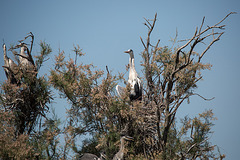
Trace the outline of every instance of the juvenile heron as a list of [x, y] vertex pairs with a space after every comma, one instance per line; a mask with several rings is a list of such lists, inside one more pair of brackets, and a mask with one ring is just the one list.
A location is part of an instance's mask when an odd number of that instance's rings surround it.
[[125, 140], [130, 140], [131, 141], [134, 139], [132, 137], [126, 136], [122, 136], [120, 140], [120, 148], [119, 152], [117, 152], [113, 158], [113, 160], [123, 160], [124, 154], [124, 144]]
[[11, 82], [9, 83], [13, 84], [17, 83], [17, 81], [15, 77], [14, 76], [14, 70], [17, 65], [16, 64], [12, 59], [7, 56], [7, 51], [6, 46], [7, 45], [3, 44], [4, 60], [4, 69], [7, 79]]
[[27, 52], [27, 48], [26, 44], [22, 43], [21, 43], [18, 45], [22, 47], [21, 48], [19, 56], [19, 61], [22, 68], [22, 69], [26, 69], [24, 70], [28, 69], [33, 66], [31, 62], [30, 63], [29, 58], [25, 52], [26, 50]]

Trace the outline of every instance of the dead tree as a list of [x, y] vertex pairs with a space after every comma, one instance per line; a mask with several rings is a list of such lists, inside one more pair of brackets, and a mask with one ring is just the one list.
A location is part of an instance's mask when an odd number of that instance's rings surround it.
[[[209, 100], [194, 92], [194, 88], [197, 86], [197, 82], [202, 79], [201, 70], [210, 68], [210, 65], [202, 63], [202, 59], [206, 53], [215, 42], [217, 42], [224, 33], [223, 30], [225, 26], [221, 24], [229, 15], [233, 14], [233, 11], [217, 23], [211, 26], [205, 26], [204, 24], [205, 16], [202, 21], [200, 27], [196, 27], [194, 34], [190, 39], [183, 40], [178, 42], [186, 43], [174, 50], [165, 47], [160, 47], [159, 44], [160, 40], [159, 39], [155, 45], [151, 44], [151, 34], [155, 26], [157, 18], [157, 13], [153, 20], [146, 20], [145, 26], [148, 28], [148, 33], [145, 41], [140, 37], [144, 50], [142, 53], [144, 70], [145, 70], [145, 81], [146, 79], [145, 88], [145, 99], [144, 97], [145, 108], [148, 108], [148, 112], [145, 115], [146, 121], [144, 122], [145, 128], [145, 133], [150, 133], [150, 137], [154, 139], [155, 143], [152, 143], [152, 148], [154, 148], [160, 152], [165, 152], [168, 139], [169, 130], [174, 122], [177, 111], [183, 102], [193, 95], [199, 96], [205, 100]], [[205, 48], [198, 53], [195, 48], [200, 44], [205, 44]], [[152, 129], [156, 127], [156, 131]]]

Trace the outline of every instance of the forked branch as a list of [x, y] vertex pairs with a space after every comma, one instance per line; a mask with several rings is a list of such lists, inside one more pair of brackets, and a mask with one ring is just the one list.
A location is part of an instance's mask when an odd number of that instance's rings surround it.
[[[195, 48], [198, 43], [203, 43], [203, 42], [206, 38], [213, 37], [213, 40], [209, 43], [205, 49], [200, 55], [197, 62], [200, 63], [201, 60], [204, 55], [215, 42], [217, 42], [224, 33], [225, 32], [215, 32], [214, 29], [224, 29], [225, 25], [220, 25], [229, 15], [234, 14], [236, 13], [234, 12], [232, 12], [227, 15], [221, 20], [219, 22], [212, 26], [207, 26], [207, 28], [202, 31], [203, 25], [204, 27], [205, 18], [204, 16], [200, 27], [201, 28], [196, 27], [194, 34], [191, 39], [185, 40], [182, 41], [187, 41], [186, 43], [177, 49], [176, 54], [175, 66], [175, 70], [172, 75], [174, 76], [175, 74], [186, 67], [192, 62], [193, 58], [191, 58], [192, 54], [193, 53]], [[189, 45], [190, 49], [189, 48], [187, 59], [184, 64], [183, 64], [179, 66], [179, 55], [182, 51], [183, 54], [183, 49], [187, 48]], [[212, 31], [211, 33], [205, 34], [210, 31]], [[216, 39], [215, 36], [215, 35], [217, 35]]]

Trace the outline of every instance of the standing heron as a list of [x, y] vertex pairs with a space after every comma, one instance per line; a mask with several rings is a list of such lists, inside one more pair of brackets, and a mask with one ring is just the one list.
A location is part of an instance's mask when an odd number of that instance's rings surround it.
[[[129, 77], [128, 82], [130, 85], [130, 96], [129, 96], [131, 101], [136, 100], [142, 100], [142, 84], [135, 69], [134, 58], [133, 50], [132, 49], [128, 49], [130, 50], [124, 52], [124, 53], [128, 53], [130, 55], [129, 64]], [[118, 85], [117, 84], [116, 88], [118, 95], [122, 96], [124, 92], [124, 91], [123, 87], [122, 87]]]
[[132, 137], [126, 136], [122, 136], [120, 140], [120, 148], [119, 152], [118, 152], [114, 155], [113, 160], [123, 160], [124, 154], [124, 144], [125, 140], [131, 140], [132, 142], [133, 138]]
[[105, 158], [105, 154], [104, 153], [100, 153], [100, 158], [93, 154], [89, 153], [84, 153], [82, 157], [81, 156], [80, 160], [104, 160]]
[[7, 51], [6, 46], [7, 45], [3, 44], [4, 60], [4, 67], [3, 65], [5, 73], [7, 78], [10, 82], [12, 84], [16, 84], [17, 82], [16, 78], [14, 76], [14, 71], [16, 66], [17, 66], [15, 62], [7, 56]]

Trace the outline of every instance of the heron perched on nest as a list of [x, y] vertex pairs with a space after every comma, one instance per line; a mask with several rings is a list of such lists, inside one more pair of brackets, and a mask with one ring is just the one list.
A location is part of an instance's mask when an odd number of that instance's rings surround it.
[[[142, 100], [142, 84], [140, 78], [139, 78], [137, 73], [135, 69], [134, 58], [133, 50], [132, 49], [128, 49], [130, 50], [124, 52], [124, 53], [128, 53], [130, 55], [129, 64], [129, 77], [128, 82], [130, 85], [130, 93], [129, 97], [131, 101], [136, 100]], [[117, 84], [116, 88], [118, 95], [121, 96], [124, 94], [124, 88], [118, 85]]]

